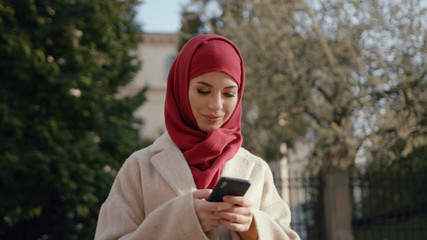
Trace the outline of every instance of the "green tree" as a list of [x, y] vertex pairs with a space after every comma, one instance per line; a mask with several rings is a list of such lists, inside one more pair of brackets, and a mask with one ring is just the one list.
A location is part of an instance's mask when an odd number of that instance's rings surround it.
[[305, 1], [247, 0], [243, 1], [215, 0], [223, 13], [211, 23], [216, 32], [228, 37], [238, 45], [242, 52], [245, 62], [247, 77], [244, 102], [246, 115], [243, 126], [245, 141], [250, 141], [247, 147], [268, 159], [279, 154], [278, 143], [293, 142], [302, 137], [316, 144], [311, 164], [319, 167], [323, 185], [322, 193], [325, 211], [328, 215], [326, 221], [326, 239], [338, 239], [341, 231], [346, 239], [351, 237], [351, 209], [349, 183], [350, 171], [358, 158], [363, 157], [370, 161], [376, 159], [370, 153], [376, 150], [393, 157], [392, 145], [400, 140], [404, 140], [406, 148], [397, 154], [405, 156], [415, 149], [427, 145], [426, 110], [426, 55], [426, 27], [421, 23], [426, 21], [425, 6], [419, 0], [385, 1]]
[[133, 98], [116, 99], [117, 87], [126, 85], [133, 77], [140, 65], [133, 50], [141, 39], [140, 27], [134, 23], [135, 12], [134, 7], [139, 4], [137, 0], [105, 0], [101, 1], [83, 0], [74, 1], [60, 0], [0, 0], [0, 70], [1, 74], [0, 95], [0, 208], [0, 238], [5, 239], [92, 239], [100, 205], [105, 199], [117, 170], [128, 154], [140, 147], [137, 128], [142, 122], [133, 117], [133, 111], [144, 102], [144, 90]]

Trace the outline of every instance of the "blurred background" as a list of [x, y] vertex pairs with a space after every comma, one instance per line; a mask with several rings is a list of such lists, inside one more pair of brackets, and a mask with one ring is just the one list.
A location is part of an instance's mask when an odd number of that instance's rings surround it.
[[292, 214], [291, 225], [304, 240], [416, 240], [427, 239], [427, 54], [427, 2], [419, 0], [303, 0], [299, 1], [281, 0], [147, 0], [143, 1], [133, 0], [0, 0], [0, 239], [93, 239], [100, 206], [106, 198], [117, 171], [131, 153], [148, 145], [164, 131], [163, 108], [168, 71], [178, 52], [185, 42], [197, 34], [216, 33], [231, 39], [240, 49], [245, 62], [246, 78], [242, 125], [244, 147], [263, 158], [270, 164], [278, 191], [290, 206]]

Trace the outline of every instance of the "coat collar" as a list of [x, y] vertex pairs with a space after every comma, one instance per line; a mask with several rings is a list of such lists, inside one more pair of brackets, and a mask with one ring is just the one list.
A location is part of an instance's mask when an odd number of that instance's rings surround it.
[[[153, 165], [159, 173], [179, 196], [183, 195], [189, 192], [197, 189], [190, 169], [186, 160], [182, 152], [171, 139], [167, 132], [166, 132], [153, 143], [152, 148], [153, 157], [150, 159]], [[246, 157], [245, 150], [241, 148], [237, 153], [235, 157], [227, 162], [224, 167], [221, 175], [231, 177], [249, 179], [249, 178], [255, 164]]]
[[152, 146], [153, 157], [150, 159], [153, 165], [159, 173], [174, 190], [179, 196], [183, 195], [187, 193], [196, 189], [195, 183], [193, 179], [191, 171], [184, 156], [181, 151], [173, 142], [167, 133], [165, 133], [154, 142]]

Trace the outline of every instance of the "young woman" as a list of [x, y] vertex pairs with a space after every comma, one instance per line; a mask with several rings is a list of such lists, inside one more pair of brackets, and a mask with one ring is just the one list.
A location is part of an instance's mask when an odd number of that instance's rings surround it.
[[[290, 228], [290, 212], [288, 206], [279, 196], [273, 182], [272, 174], [266, 162], [250, 153], [242, 147], [241, 124], [242, 109], [241, 104], [244, 86], [244, 68], [242, 58], [238, 49], [230, 40], [218, 35], [207, 34], [195, 37], [188, 42], [179, 53], [169, 73], [165, 107], [165, 119], [167, 131], [150, 146], [131, 155], [124, 164], [118, 174], [107, 199], [101, 207], [95, 239], [181, 239], [185, 240], [220, 239], [299, 239], [298, 235]], [[245, 179], [252, 183], [245, 196], [225, 196], [222, 202], [210, 202], [206, 200], [221, 176]]]

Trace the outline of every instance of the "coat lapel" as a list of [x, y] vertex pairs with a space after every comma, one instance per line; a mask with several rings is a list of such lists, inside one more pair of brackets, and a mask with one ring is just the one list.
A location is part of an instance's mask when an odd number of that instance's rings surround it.
[[174, 144], [170, 138], [167, 133], [157, 139], [153, 144], [153, 156], [151, 160], [153, 165], [159, 173], [177, 194], [180, 196], [192, 191], [196, 190], [196, 186], [194, 181], [192, 175], [191, 171], [182, 153], [178, 147]]
[[255, 164], [254, 162], [249, 160], [249, 158], [245, 157], [244, 150], [241, 148], [233, 158], [226, 163], [222, 171], [221, 176], [238, 178], [245, 179], [249, 179], [250, 175], [250, 174], [253, 170]]

